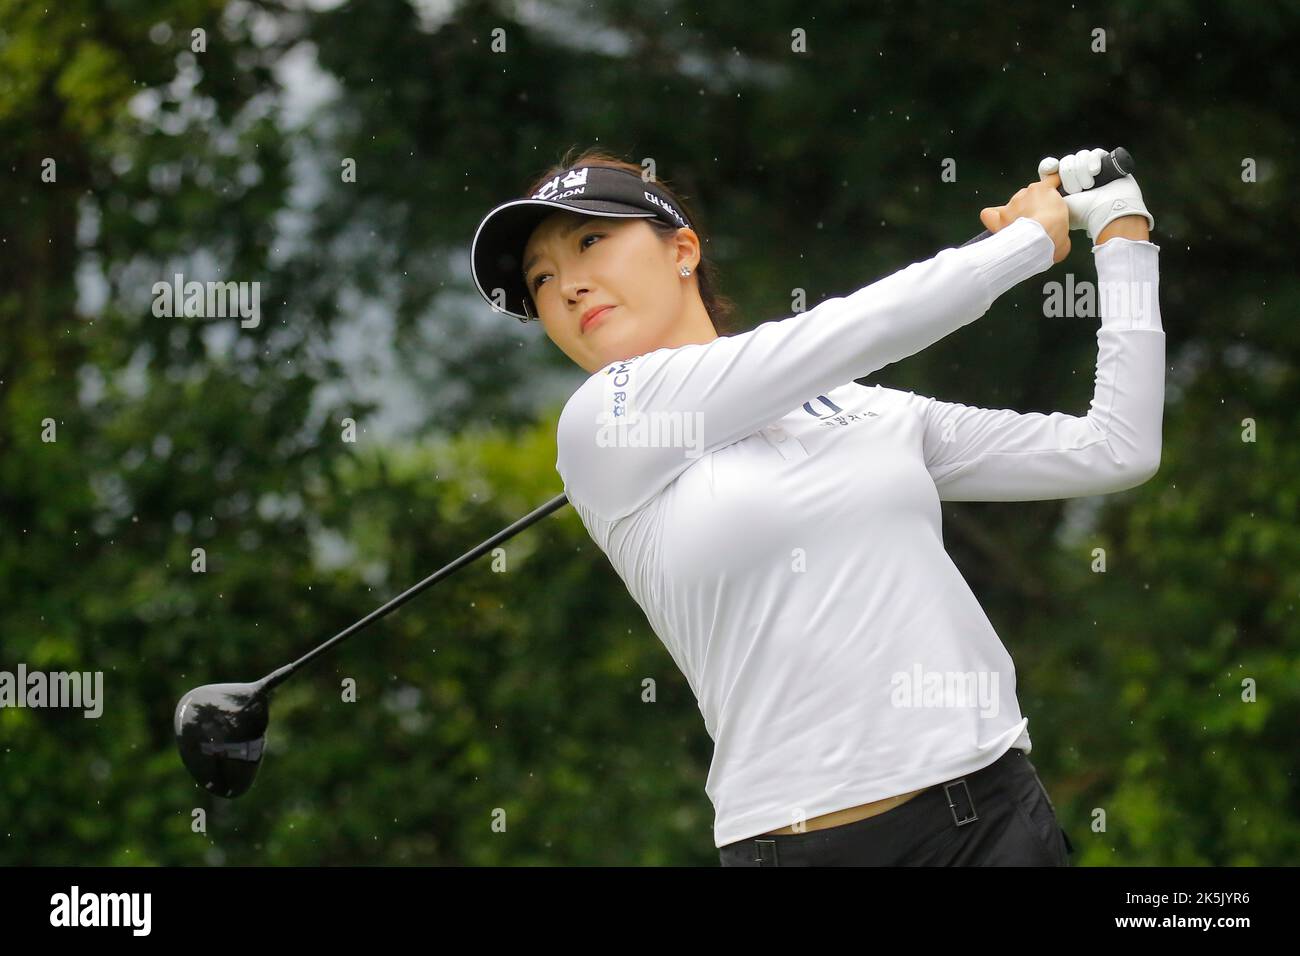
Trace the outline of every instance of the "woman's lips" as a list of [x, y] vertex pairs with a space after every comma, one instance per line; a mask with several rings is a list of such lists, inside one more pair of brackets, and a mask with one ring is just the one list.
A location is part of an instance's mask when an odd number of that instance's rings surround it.
[[614, 306], [607, 306], [598, 311], [582, 323], [581, 331], [585, 333], [590, 327], [601, 320]]

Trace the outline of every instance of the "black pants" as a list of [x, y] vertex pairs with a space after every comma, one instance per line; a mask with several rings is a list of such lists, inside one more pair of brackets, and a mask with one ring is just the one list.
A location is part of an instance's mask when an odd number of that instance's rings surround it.
[[926, 789], [906, 802], [883, 813], [843, 825], [801, 833], [769, 835], [741, 840], [719, 848], [722, 866], [1068, 866], [1072, 846], [1057, 821], [1054, 808], [1026, 752], [1013, 748], [980, 771]]

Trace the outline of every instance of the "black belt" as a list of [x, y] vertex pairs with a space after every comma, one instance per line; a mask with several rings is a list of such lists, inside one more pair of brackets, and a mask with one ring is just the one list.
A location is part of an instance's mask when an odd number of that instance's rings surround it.
[[980, 770], [926, 788], [905, 802], [884, 812], [835, 827], [795, 834], [771, 835], [750, 838], [726, 845], [723, 849], [729, 851], [747, 845], [753, 851], [749, 861], [761, 865], [779, 865], [778, 844], [792, 840], [796, 841], [814, 834], [824, 834], [829, 830], [847, 829], [907, 810], [908, 814], [933, 812], [937, 807], [946, 805], [955, 826], [960, 827], [979, 819], [972, 788], [978, 792], [993, 786], [1015, 761], [1026, 759], [1027, 755], [1023, 749], [1012, 747], [999, 758]]

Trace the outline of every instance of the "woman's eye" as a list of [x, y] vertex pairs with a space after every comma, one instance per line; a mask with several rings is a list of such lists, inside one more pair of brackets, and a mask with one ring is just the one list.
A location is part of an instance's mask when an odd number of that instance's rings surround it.
[[[585, 243], [587, 239], [594, 238], [601, 238], [605, 234], [595, 233], [590, 233], [583, 236], [579, 244], [581, 250], [586, 248]], [[548, 274], [542, 273], [536, 276], [532, 283], [532, 288], [535, 292], [540, 283], [541, 279]]]

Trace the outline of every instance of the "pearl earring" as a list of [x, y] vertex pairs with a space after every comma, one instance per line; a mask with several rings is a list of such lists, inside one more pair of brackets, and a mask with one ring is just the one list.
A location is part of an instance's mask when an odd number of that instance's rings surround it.
[[691, 271], [689, 267], [683, 266], [680, 271], [681, 276], [685, 277], [689, 276]]

